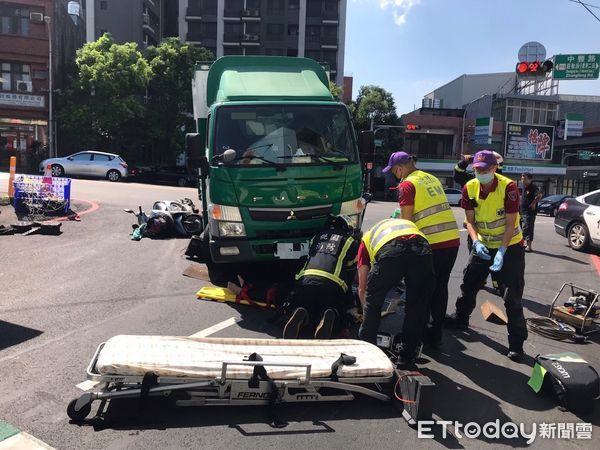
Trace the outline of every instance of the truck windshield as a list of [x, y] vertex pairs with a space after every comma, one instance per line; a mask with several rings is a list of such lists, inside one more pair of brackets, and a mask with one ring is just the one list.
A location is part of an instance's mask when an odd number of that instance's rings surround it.
[[230, 164], [243, 165], [266, 164], [270, 162], [282, 164], [336, 164], [353, 163], [357, 161], [357, 154], [350, 122], [347, 111], [344, 106], [299, 105], [254, 105], [250, 106], [223, 106], [217, 111], [215, 146], [214, 155], [222, 154], [226, 149], [234, 149], [238, 157]]

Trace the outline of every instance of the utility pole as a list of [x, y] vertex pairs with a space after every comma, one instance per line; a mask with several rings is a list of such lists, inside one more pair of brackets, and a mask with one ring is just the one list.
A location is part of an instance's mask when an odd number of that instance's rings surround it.
[[56, 151], [54, 143], [54, 127], [53, 104], [53, 54], [51, 18], [50, 16], [44, 16], [44, 20], [47, 24], [49, 48], [49, 71], [48, 107], [49, 111], [48, 126], [48, 149], [50, 158], [56, 157]]

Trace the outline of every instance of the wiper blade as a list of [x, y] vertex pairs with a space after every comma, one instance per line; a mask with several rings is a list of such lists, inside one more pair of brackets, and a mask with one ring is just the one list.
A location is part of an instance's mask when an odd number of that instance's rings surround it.
[[287, 167], [281, 164], [272, 161], [260, 156], [255, 155], [251, 155], [249, 156], [244, 156], [236, 158], [236, 160], [240, 160], [247, 159], [254, 160], [254, 159], [262, 161], [274, 167], [279, 171], [286, 171]]
[[335, 161], [321, 155], [309, 154], [303, 154], [301, 155], [293, 155], [279, 156], [279, 158], [299, 158], [308, 157], [314, 160], [315, 160], [328, 163], [334, 166], [334, 168], [338, 169], [342, 169], [343, 168], [343, 164], [338, 161]]

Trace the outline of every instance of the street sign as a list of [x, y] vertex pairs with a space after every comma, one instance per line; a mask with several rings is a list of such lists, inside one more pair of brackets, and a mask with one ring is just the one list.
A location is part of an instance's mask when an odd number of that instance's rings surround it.
[[553, 78], [556, 79], [575, 80], [580, 79], [598, 79], [600, 74], [600, 54], [573, 54], [569, 55], [554, 55], [554, 61]]
[[583, 114], [573, 113], [565, 113], [564, 137], [565, 141], [568, 137], [581, 137], [583, 133], [583, 122], [584, 118]]
[[592, 151], [578, 151], [578, 159], [583, 160], [591, 160], [591, 159], [594, 154], [594, 152]]
[[477, 144], [491, 144], [492, 140], [493, 121], [493, 117], [484, 117], [482, 118], [477, 118], [475, 122], [474, 143]]
[[374, 142], [376, 148], [378, 147], [382, 147], [383, 145], [383, 139], [375, 139]]

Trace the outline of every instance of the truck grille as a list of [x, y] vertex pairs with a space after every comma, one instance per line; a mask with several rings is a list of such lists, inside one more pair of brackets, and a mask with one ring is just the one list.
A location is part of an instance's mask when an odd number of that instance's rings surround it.
[[308, 239], [312, 238], [313, 236], [322, 231], [322, 228], [312, 228], [310, 229], [304, 229], [282, 230], [263, 230], [255, 232], [258, 239], [271, 239], [300, 238], [304, 237]]
[[249, 213], [252, 220], [259, 221], [263, 221], [282, 222], [287, 221], [289, 217], [295, 217], [295, 220], [313, 220], [327, 217], [332, 212], [332, 204], [329, 205], [313, 207], [295, 208], [284, 209], [284, 208], [271, 209], [265, 208], [249, 208]]

